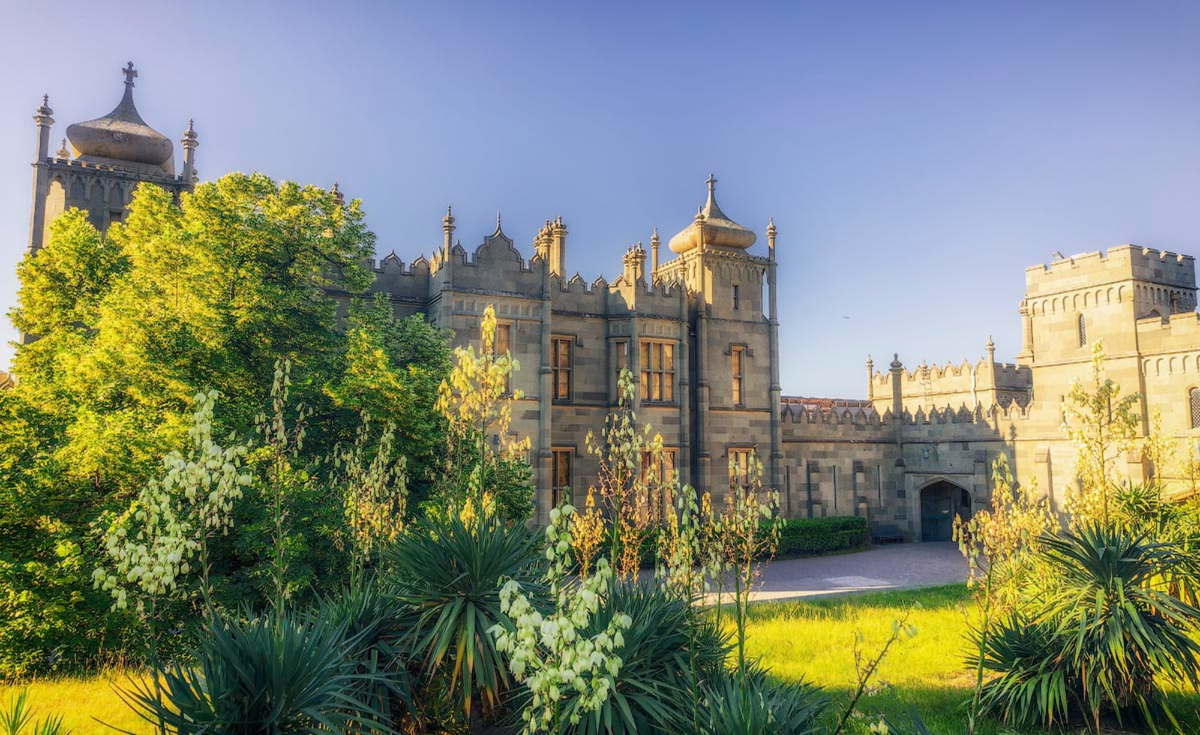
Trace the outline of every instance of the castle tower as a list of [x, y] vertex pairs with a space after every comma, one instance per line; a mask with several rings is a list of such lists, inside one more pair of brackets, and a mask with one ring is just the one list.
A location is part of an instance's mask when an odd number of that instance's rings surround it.
[[[709, 176], [707, 201], [698, 211], [692, 223], [669, 240], [668, 246], [678, 257], [658, 267], [660, 281], [682, 284], [689, 292], [695, 336], [690, 345], [690, 362], [695, 366], [694, 419], [691, 429], [695, 462], [693, 485], [721, 493], [727, 485], [727, 466], [743, 464], [753, 449], [764, 465], [764, 484], [780, 490], [782, 471], [778, 416], [777, 337], [772, 330], [773, 308], [770, 317], [764, 313], [764, 283], [773, 284], [774, 227], [768, 228], [770, 258], [747, 253], [757, 240], [754, 232], [732, 220], [718, 205], [715, 193], [716, 177]], [[711, 420], [711, 414], [719, 414], [721, 420]]]
[[115, 109], [100, 118], [68, 126], [66, 133], [71, 150], [62, 149], [51, 158], [49, 154], [50, 129], [54, 122], [46, 97], [34, 118], [38, 128], [34, 174], [29, 251], [35, 252], [43, 246], [50, 222], [69, 207], [83, 209], [97, 228], [103, 230], [112, 222], [122, 220], [137, 184], [148, 182], [164, 187], [176, 195], [192, 189], [195, 175], [195, 149], [199, 144], [191, 123], [182, 140], [185, 153], [183, 174], [176, 176], [172, 142], [144, 122], [134, 105], [133, 90], [138, 73], [131, 62], [121, 71], [125, 78], [123, 96]]

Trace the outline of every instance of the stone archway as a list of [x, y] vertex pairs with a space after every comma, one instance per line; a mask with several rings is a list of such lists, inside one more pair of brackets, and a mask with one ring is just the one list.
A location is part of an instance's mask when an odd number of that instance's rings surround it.
[[936, 480], [920, 490], [921, 526], [921, 541], [926, 542], [952, 542], [953, 532], [953, 523], [956, 516], [960, 517], [965, 521], [970, 519], [973, 508], [970, 493], [964, 488], [945, 480]]

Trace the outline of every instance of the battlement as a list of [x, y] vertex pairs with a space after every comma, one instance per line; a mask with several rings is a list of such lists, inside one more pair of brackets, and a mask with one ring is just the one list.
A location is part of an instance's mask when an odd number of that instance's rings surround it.
[[1130, 245], [1122, 245], [1108, 250], [1092, 252], [1057, 259], [1048, 264], [1036, 265], [1026, 269], [1027, 296], [1033, 297], [1064, 292], [1124, 280], [1140, 280], [1170, 287], [1196, 289], [1195, 263], [1192, 256]]
[[1139, 319], [1136, 323], [1139, 345], [1143, 354], [1150, 354], [1186, 350], [1193, 350], [1200, 346], [1200, 313], [1190, 312], [1172, 314], [1167, 319], [1155, 316]]
[[[1024, 388], [1030, 386], [1031, 372], [1029, 367], [1011, 363], [995, 363], [990, 372], [988, 358], [981, 358], [975, 363], [965, 360], [961, 363], [923, 364], [913, 370], [903, 369], [899, 373], [903, 394], [908, 395], [907, 389], [913, 386], [928, 387], [934, 392], [970, 389], [974, 377], [974, 388]], [[871, 372], [871, 382], [876, 399], [880, 397], [882, 389], [890, 395], [892, 373], [876, 371]], [[988, 381], [989, 371], [992, 377]]]
[[162, 171], [160, 167], [124, 162], [104, 162], [48, 157], [41, 162], [48, 164], [53, 172], [71, 174], [90, 175], [100, 173], [110, 175], [122, 176], [140, 181], [148, 181], [162, 185], [185, 185], [181, 175], [171, 176]]
[[798, 438], [838, 441], [894, 441], [896, 424], [919, 432], [925, 427], [941, 426], [956, 427], [955, 436], [993, 438], [1004, 433], [1002, 428], [1031, 418], [1032, 410], [1012, 402], [1007, 405], [993, 404], [986, 408], [981, 405], [971, 408], [962, 403], [957, 409], [949, 405], [929, 409], [919, 408], [914, 413], [906, 409], [897, 417], [889, 408], [882, 413], [869, 406], [845, 406], [833, 405], [827, 408], [786, 399], [780, 413], [785, 435], [794, 440]]

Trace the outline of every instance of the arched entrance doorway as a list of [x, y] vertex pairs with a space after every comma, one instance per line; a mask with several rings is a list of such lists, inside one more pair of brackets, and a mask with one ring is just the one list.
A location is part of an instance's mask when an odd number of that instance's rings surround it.
[[947, 542], [952, 540], [954, 518], [959, 515], [965, 521], [970, 519], [972, 511], [971, 497], [968, 491], [948, 481], [941, 480], [930, 484], [921, 490], [921, 533], [923, 542]]

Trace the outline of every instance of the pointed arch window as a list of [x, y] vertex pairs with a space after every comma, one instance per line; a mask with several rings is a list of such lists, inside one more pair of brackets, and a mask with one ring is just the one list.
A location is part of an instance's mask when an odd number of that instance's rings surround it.
[[1191, 388], [1189, 392], [1190, 425], [1192, 429], [1200, 428], [1200, 388]]
[[1080, 313], [1077, 318], [1078, 346], [1082, 348], [1088, 346], [1086, 322], [1084, 315]]

